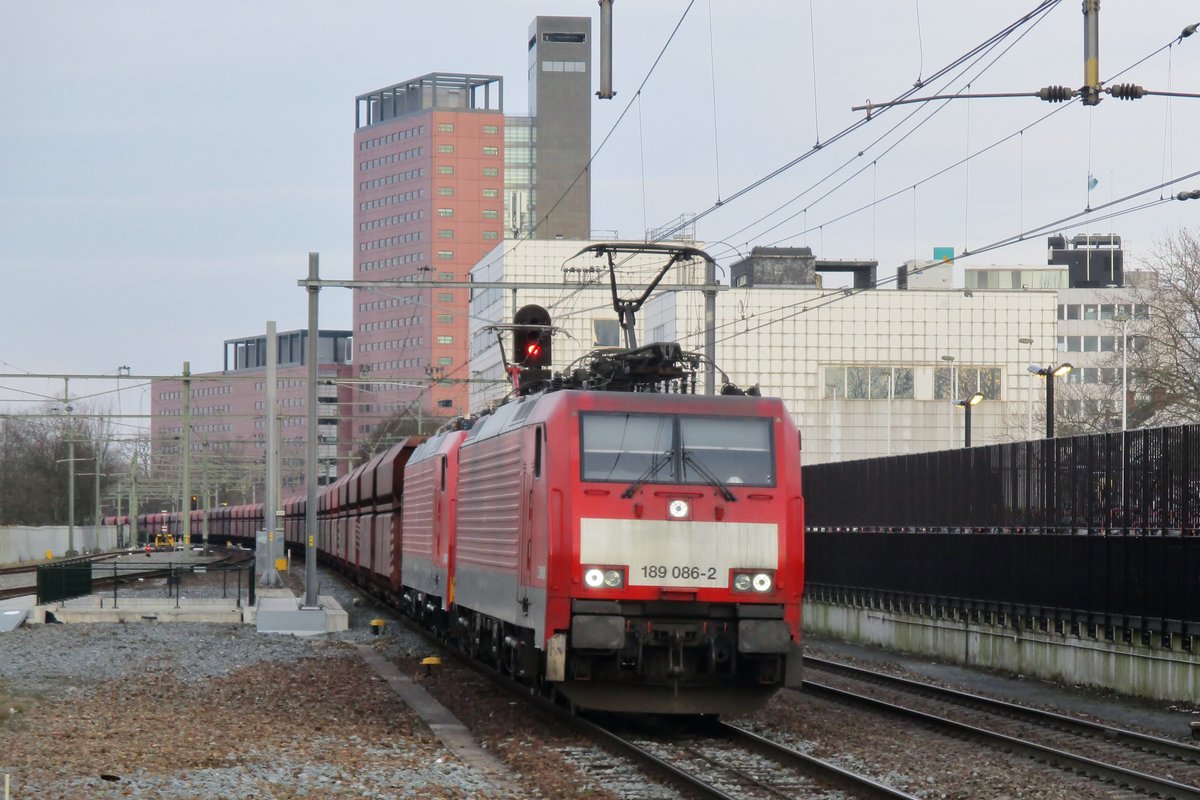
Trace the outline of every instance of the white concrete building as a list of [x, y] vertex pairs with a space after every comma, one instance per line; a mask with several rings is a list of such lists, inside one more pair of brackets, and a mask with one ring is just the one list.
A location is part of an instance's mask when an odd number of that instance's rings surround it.
[[[802, 431], [806, 463], [962, 447], [965, 415], [953, 402], [981, 391], [986, 399], [972, 411], [972, 445], [1024, 438], [1026, 408], [1044, 400], [1044, 383], [1026, 370], [1030, 358], [1045, 364], [1056, 358], [1058, 298], [1053, 290], [836, 290], [759, 284], [748, 288], [723, 288], [718, 294], [716, 361], [732, 382], [744, 387], [758, 384], [764, 394], [783, 397]], [[506, 323], [520, 306], [534, 302], [547, 308], [561, 333], [553, 339], [554, 369], [563, 370], [595, 346], [620, 344], [605, 262], [589, 255], [572, 258], [590, 242], [525, 241], [507, 251], [502, 246], [488, 254], [472, 272], [472, 280], [514, 283], [513, 290], [476, 289], [471, 300], [471, 409], [477, 410], [509, 390], [490, 323]], [[696, 286], [696, 291], [663, 291], [652, 296], [638, 315], [638, 343], [678, 340], [689, 350], [703, 349], [703, 264], [674, 267], [662, 283]], [[642, 256], [623, 265], [618, 278], [645, 285], [662, 263], [660, 256]], [[516, 283], [562, 281], [562, 289], [520, 289]], [[1020, 343], [1021, 338], [1034, 338], [1033, 347]], [[503, 333], [506, 350], [512, 337]]]

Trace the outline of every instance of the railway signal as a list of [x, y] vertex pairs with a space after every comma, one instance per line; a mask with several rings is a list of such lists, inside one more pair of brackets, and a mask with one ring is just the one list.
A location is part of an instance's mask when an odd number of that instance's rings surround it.
[[513, 363], [527, 369], [533, 368], [540, 369], [549, 367], [552, 363], [551, 346], [551, 319], [548, 311], [539, 305], [532, 304], [521, 307], [513, 317]]

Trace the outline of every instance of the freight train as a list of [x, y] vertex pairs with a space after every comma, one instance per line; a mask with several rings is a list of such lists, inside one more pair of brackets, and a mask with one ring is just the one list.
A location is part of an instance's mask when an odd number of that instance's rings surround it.
[[[714, 714], [743, 712], [760, 707], [777, 688], [800, 685], [804, 510], [800, 480], [800, 436], [782, 402], [729, 388], [716, 397], [694, 394], [697, 359], [673, 345], [657, 344], [601, 356], [583, 381], [558, 379], [474, 419], [457, 420], [430, 437], [408, 437], [319, 492], [316, 541], [319, 557], [469, 654], [577, 708], [627, 713]], [[210, 538], [251, 540], [263, 524], [261, 504], [209, 511]], [[283, 502], [285, 541], [303, 553], [307, 501], [300, 496]], [[177, 515], [147, 515], [143, 530], [178, 527]], [[193, 512], [192, 531], [200, 531], [200, 512]]]

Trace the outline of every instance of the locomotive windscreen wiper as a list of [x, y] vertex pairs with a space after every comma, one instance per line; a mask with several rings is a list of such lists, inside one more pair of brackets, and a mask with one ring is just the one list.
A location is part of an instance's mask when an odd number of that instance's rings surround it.
[[667, 450], [653, 455], [649, 465], [645, 471], [622, 493], [622, 497], [627, 499], [632, 497], [638, 488], [655, 476], [660, 469], [669, 463], [673, 455], [673, 450]]
[[727, 502], [733, 502], [737, 499], [728, 487], [686, 449], [684, 449], [682, 455], [684, 463], [694, 469], [703, 477], [708, 484], [718, 490]]

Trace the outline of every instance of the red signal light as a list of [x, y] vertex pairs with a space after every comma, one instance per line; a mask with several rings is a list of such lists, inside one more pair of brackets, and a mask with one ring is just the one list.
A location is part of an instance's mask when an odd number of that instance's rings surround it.
[[527, 360], [530, 359], [536, 359], [540, 356], [542, 348], [538, 342], [531, 342], [526, 345], [525, 352]]

